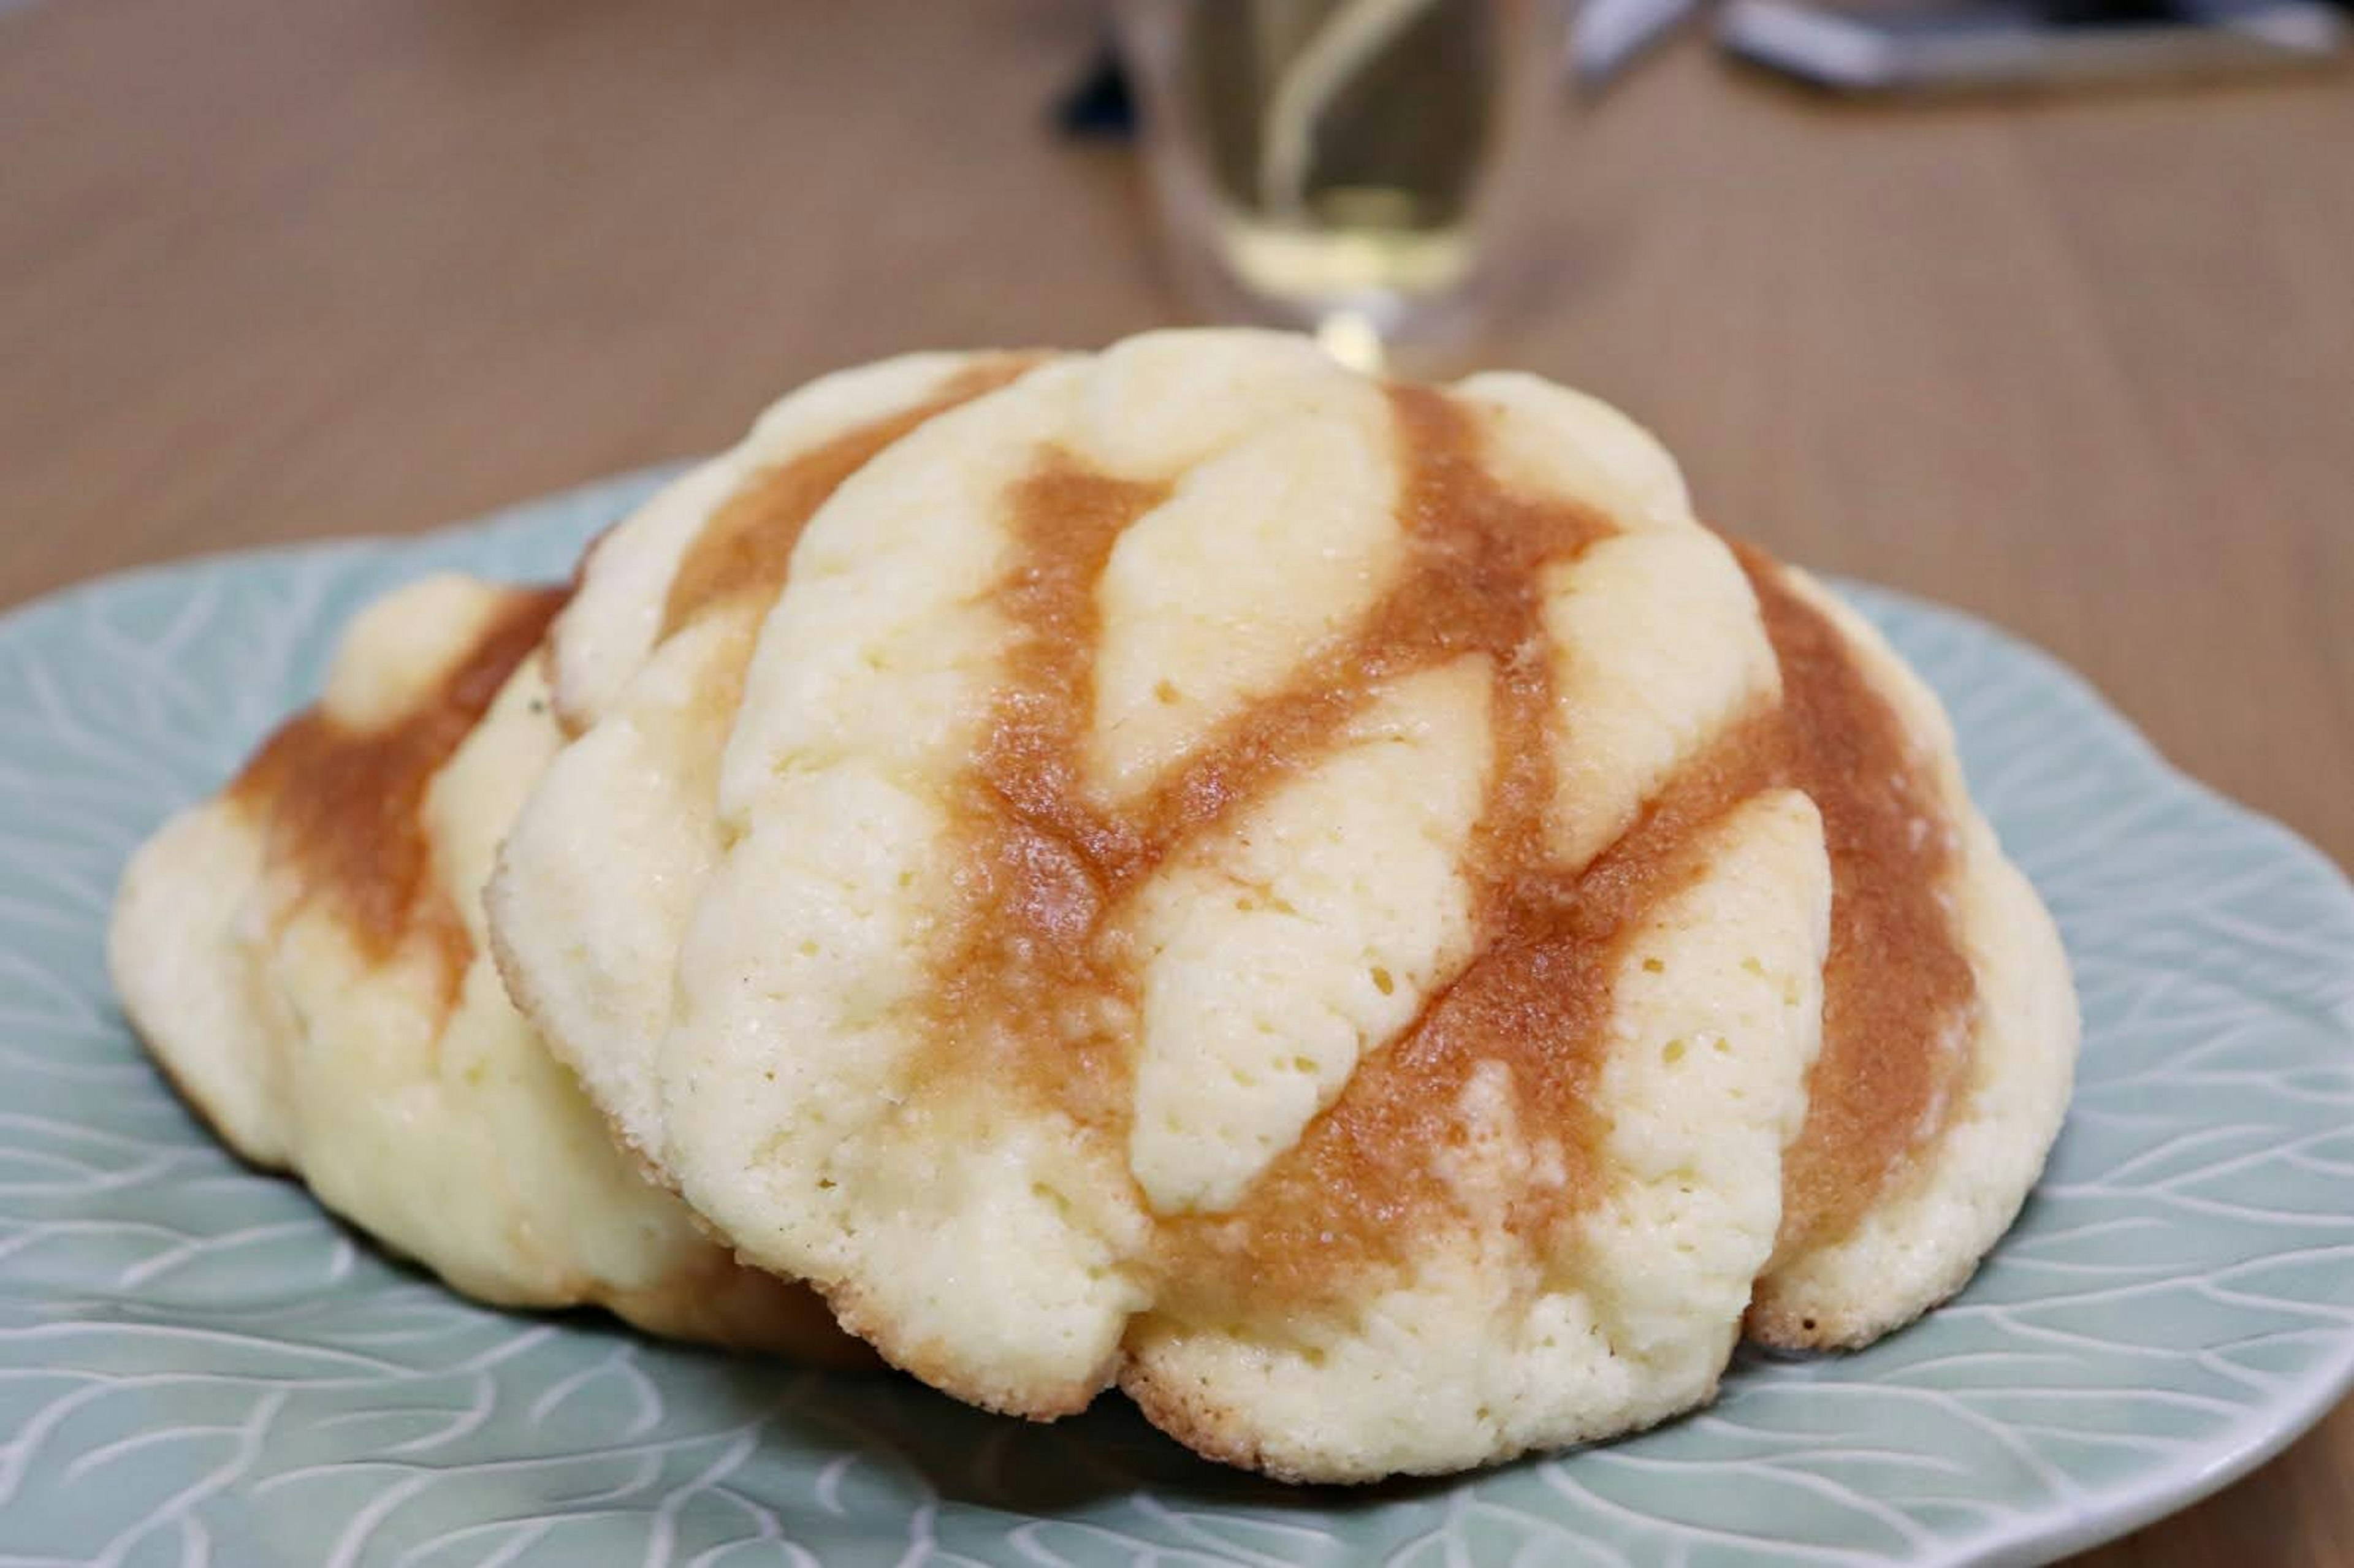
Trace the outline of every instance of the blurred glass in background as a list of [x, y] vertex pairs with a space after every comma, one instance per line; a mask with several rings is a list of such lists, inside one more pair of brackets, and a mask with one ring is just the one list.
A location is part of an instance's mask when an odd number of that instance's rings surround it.
[[1512, 239], [1515, 188], [1524, 175], [1532, 122], [1543, 111], [1561, 58], [1560, 9], [1543, 0], [1118, 0], [1119, 37], [1141, 115], [1145, 154], [1177, 279], [1204, 313], [1310, 329], [1342, 359], [1371, 369], [1394, 355], [1419, 359], [1459, 346], [1480, 327], [1502, 250]]

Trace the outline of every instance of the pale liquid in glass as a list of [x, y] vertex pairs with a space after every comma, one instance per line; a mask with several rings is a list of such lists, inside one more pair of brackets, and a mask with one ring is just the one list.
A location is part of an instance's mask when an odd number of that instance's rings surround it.
[[1405, 329], [1413, 313], [1461, 293], [1475, 270], [1483, 193], [1500, 133], [1508, 51], [1502, 24], [1511, 7], [1476, 0], [1199, 0], [1178, 10], [1166, 63], [1166, 114], [1156, 132], [1178, 141], [1161, 154], [1184, 163], [1179, 177], [1193, 187], [1191, 214], [1228, 281], [1281, 316], [1374, 342]]

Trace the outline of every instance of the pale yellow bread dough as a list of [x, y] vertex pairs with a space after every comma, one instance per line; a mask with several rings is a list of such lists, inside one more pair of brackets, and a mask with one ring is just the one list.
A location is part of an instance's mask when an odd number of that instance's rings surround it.
[[691, 909], [725, 847], [716, 808], [718, 758], [768, 599], [732, 599], [709, 605], [677, 628], [666, 628], [666, 609], [683, 566], [715, 517], [762, 479], [864, 428], [917, 411], [995, 356], [923, 353], [824, 376], [776, 402], [734, 450], [692, 471], [602, 536], [585, 557], [577, 593], [553, 623], [549, 642], [558, 714], [586, 733], [557, 756], [507, 841], [489, 892], [496, 953], [511, 990], [557, 1054], [575, 1067], [625, 1141], [651, 1157], [656, 1116], [651, 1054], [668, 1022], [672, 976]]
[[[1458, 1202], [1490, 1219], [1347, 1305], [1208, 1322], [1158, 1308], [1150, 1256], [1156, 1220], [1232, 1202], [1470, 957], [1464, 842], [1490, 773], [1482, 662], [1441, 664], [1392, 683], [1330, 750], [1231, 826], [1175, 853], [1129, 903], [1140, 963], [1131, 1130], [1124, 1144], [1081, 1133], [1012, 1083], [922, 1072], [927, 932], [956, 914], [949, 795], [974, 749], [1009, 634], [995, 595], [1009, 558], [1005, 499], [1047, 449], [1168, 493], [1112, 547], [1097, 594], [1102, 634], [1084, 752], [1091, 789], [1129, 800], [1376, 601], [1399, 567], [1398, 465], [1388, 399], [1295, 340], [1252, 334], [1170, 334], [1047, 367], [903, 437], [843, 484], [805, 534], [734, 708], [709, 701], [710, 676], [745, 655], [694, 625], [663, 643], [552, 769], [511, 838], [492, 903], [510, 979], [632, 1140], [748, 1257], [814, 1282], [889, 1357], [967, 1399], [1041, 1415], [1077, 1407], [1115, 1376], [1189, 1442], [1287, 1475], [1342, 1478], [1457, 1467], [1648, 1423], [1708, 1397], [1776, 1230], [1779, 1151], [1802, 1112], [1829, 891], [1813, 807], [1791, 791], [1765, 794], [1715, 827], [1706, 875], [1657, 911], [1617, 991], [1602, 1085], [1616, 1179], [1539, 1270], [1492, 1229], [1506, 1190], [1545, 1181], [1546, 1129], [1520, 1128], [1492, 1074], [1464, 1086]], [[1622, 534], [1548, 575], [1545, 621], [1565, 711], [1550, 734], [1566, 791], [1551, 828], [1560, 854], [1586, 857], [1625, 830], [1662, 779], [1776, 689], [1773, 660], [1737, 567], [1691, 515], [1671, 462], [1605, 407], [1523, 377], [1489, 376], [1455, 394], [1509, 481], [1607, 513]], [[635, 960], [660, 947], [685, 901], [675, 969]], [[1701, 980], [1655, 984], [1646, 957]], [[590, 883], [645, 897], [585, 897]], [[1672, 1110], [1641, 1101], [1673, 1083]]]
[[[537, 658], [525, 659], [429, 785], [420, 808], [436, 877], [473, 948], [451, 995], [429, 946], [412, 938], [382, 956], [356, 938], [345, 908], [304, 884], [302, 866], [270, 855], [270, 802], [233, 789], [176, 815], [135, 855], [126, 873], [110, 935], [110, 959], [126, 1011], [164, 1069], [227, 1142], [258, 1165], [294, 1171], [332, 1209], [472, 1297], [509, 1307], [604, 1306], [653, 1332], [840, 1360], [857, 1358], [820, 1303], [799, 1287], [737, 1264], [676, 1199], [648, 1181], [610, 1139], [599, 1114], [512, 1007], [483, 950], [480, 889], [498, 842], [526, 789], [559, 743]], [[442, 575], [405, 586], [363, 611], [342, 640], [322, 703], [324, 715], [356, 734], [384, 729], [428, 701], [516, 591]]]
[[1935, 762], [1941, 803], [1958, 841], [1944, 892], [1977, 986], [1962, 1046], [1967, 1065], [1960, 1082], [1935, 1109], [1937, 1126], [1852, 1229], [1776, 1259], [1759, 1281], [1748, 1327], [1753, 1337], [1790, 1347], [1856, 1349], [1910, 1321], [1959, 1289], [2016, 1217], [2057, 1134], [2072, 1088], [2081, 1024], [2069, 966], [2052, 919], [1972, 801], [1956, 757], [1949, 721], [1934, 694], [1869, 623], [1804, 572], [1785, 566], [1785, 577], [1842, 633], [1856, 662]]
[[[771, 472], [850, 433], [934, 406], [970, 361], [928, 355], [831, 376], [777, 405], [751, 440], [609, 535], [553, 637], [560, 709], [576, 730], [522, 809], [488, 899], [494, 946], [513, 993], [638, 1157], [751, 1262], [818, 1287], [852, 1330], [960, 1398], [1042, 1418], [1077, 1409], [1115, 1380], [1179, 1438], [1213, 1456], [1304, 1480], [1446, 1471], [1649, 1425], [1708, 1398], [1742, 1324], [1778, 1342], [1860, 1343], [1956, 1289], [2016, 1212], [2056, 1128], [2076, 1039], [2072, 990], [2049, 920], [1968, 801], [1935, 701], [1859, 620], [1797, 577], [1925, 756], [1957, 847], [1940, 891], [1973, 980], [1966, 1072], [1853, 1231], [1776, 1257], [1784, 1150], [1802, 1124], [1819, 1039], [1832, 883], [1816, 805], [1796, 789], [1764, 786], [1686, 833], [1691, 872], [1616, 938], [1582, 1133], [1534, 1120], [1503, 1052], [1422, 1109], [1432, 1185], [1388, 1256], [1340, 1267], [1306, 1297], [1226, 1278], [1180, 1238], [1242, 1213], [1482, 955], [1479, 820], [1505, 768], [1492, 663], [1477, 652], [1368, 674], [1348, 716], [1214, 827], [1183, 836], [1131, 885], [1055, 895], [1110, 901], [1092, 937], [1133, 980], [1016, 1010], [949, 1002], [962, 972], [947, 961], [1009, 870], [973, 861], [977, 769], [1027, 710], [1006, 692], [1039, 658], [1012, 608], [1054, 574], [1025, 555], [1023, 498], [1044, 471], [1076, 471], [1102, 505], [1132, 504], [1072, 623], [1092, 652], [1064, 793], [1105, 821], [1143, 821], [1187, 768], [1375, 615], [1408, 568], [1414, 462], [1386, 390], [1281, 335], [1162, 333], [1040, 366], [882, 445], [809, 518], [784, 588], [676, 618], [673, 589], [709, 524]], [[1743, 568], [1693, 515], [1676, 466], [1647, 434], [1603, 404], [1523, 376], [1481, 376], [1445, 394], [1490, 485], [1606, 519], [1605, 535], [1541, 569], [1533, 645], [1550, 680], [1541, 735], [1552, 780], [1534, 869], [1572, 876], [1644, 831], [1661, 800], [1776, 705], [1782, 677]]]

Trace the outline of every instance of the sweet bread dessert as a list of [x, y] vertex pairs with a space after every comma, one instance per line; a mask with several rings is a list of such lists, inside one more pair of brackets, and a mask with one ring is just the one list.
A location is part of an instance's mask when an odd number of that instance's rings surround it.
[[651, 1331], [838, 1362], [867, 1359], [806, 1288], [740, 1265], [609, 1138], [598, 1111], [512, 1006], [485, 950], [481, 891], [508, 823], [539, 770], [562, 743], [535, 652], [563, 591], [504, 588], [449, 574], [411, 583], [365, 609], [343, 636], [320, 705], [281, 726], [222, 794], [177, 814], [135, 855], [126, 873], [110, 933], [110, 960], [125, 1010], [161, 1066], [226, 1142], [259, 1166], [296, 1171], [325, 1205], [469, 1295], [510, 1307], [603, 1306]]
[[1091, 356], [917, 356], [826, 378], [772, 408], [743, 447], [691, 475], [593, 548], [550, 640], [562, 743], [514, 821], [488, 896], [492, 940], [513, 997], [630, 1149], [748, 1262], [819, 1289], [845, 1327], [923, 1380], [985, 1406], [1045, 1419], [1119, 1384], [1173, 1436], [1210, 1456], [1302, 1480], [1446, 1471], [1640, 1427], [1708, 1399], [1740, 1332], [1786, 1347], [1861, 1345], [1951, 1294], [2012, 1219], [2058, 1128], [2077, 1036], [2073, 993], [2052, 923], [1969, 801], [1937, 703], [1875, 634], [1808, 577], [1704, 528], [1658, 443], [1603, 404], [1521, 375], [1405, 387], [1347, 372], [1297, 338], [1228, 332], [1152, 334]]

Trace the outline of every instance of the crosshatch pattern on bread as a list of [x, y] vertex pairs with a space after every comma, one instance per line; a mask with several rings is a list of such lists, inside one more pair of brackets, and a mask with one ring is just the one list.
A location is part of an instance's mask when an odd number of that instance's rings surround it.
[[1709, 1400], [1737, 1341], [1829, 1350], [1868, 1344], [1959, 1289], [2033, 1184], [2065, 1107], [2078, 1022], [2052, 922], [1972, 803], [1938, 703], [1873, 631], [1808, 576], [1703, 525], [1668, 453], [1606, 404], [1523, 375], [1421, 387], [1366, 377], [1279, 334], [1176, 331], [1101, 352], [909, 355], [812, 382], [591, 545], [562, 589], [427, 578], [370, 607], [346, 633], [319, 706], [290, 721], [222, 794], [170, 822], [132, 863], [111, 932], [119, 989], [156, 1057], [228, 1142], [472, 1295], [510, 1306], [603, 1305], [651, 1330], [828, 1361], [880, 1356], [962, 1400], [1044, 1420], [1115, 1387], [1199, 1453], [1301, 1481], [1445, 1472], [1640, 1428]]
[[[1665, 453], [1606, 406], [1522, 376], [1407, 388], [1353, 376], [1294, 339], [1227, 333], [1152, 334], [1094, 356], [924, 356], [819, 381], [595, 548], [553, 640], [558, 705], [578, 732], [523, 812], [492, 894], [494, 931], [513, 990], [633, 1147], [749, 1260], [811, 1283], [886, 1358], [967, 1400], [1043, 1418], [1081, 1407], [1111, 1382], [1204, 1453], [1302, 1478], [1447, 1469], [1649, 1424], [1708, 1397], [1739, 1330], [1783, 1346], [1861, 1344], [1957, 1288], [2032, 1181], [2063, 1102], [2075, 1026], [2057, 938], [1967, 801], [1941, 714], [1882, 644], [1803, 576], [1702, 527]], [[718, 548], [749, 562], [741, 593], [685, 589]]]

